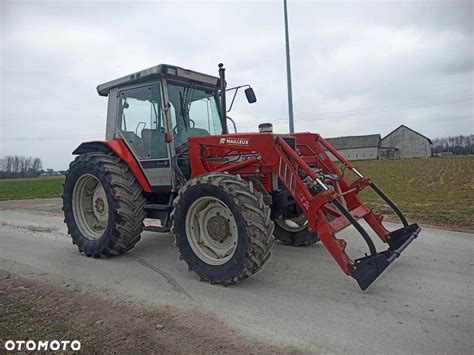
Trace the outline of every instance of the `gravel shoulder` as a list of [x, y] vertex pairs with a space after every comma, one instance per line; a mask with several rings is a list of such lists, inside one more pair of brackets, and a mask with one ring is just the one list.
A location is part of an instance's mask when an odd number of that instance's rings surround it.
[[184, 354], [195, 353], [262, 353], [295, 354], [300, 352], [289, 348], [280, 348], [248, 339], [229, 328], [213, 315], [190, 310], [186, 312], [170, 307], [155, 308], [151, 309], [99, 297], [66, 283], [56, 284], [36, 281], [0, 270], [0, 349], [4, 349], [4, 342], [8, 340], [80, 340], [82, 353], [180, 353]]

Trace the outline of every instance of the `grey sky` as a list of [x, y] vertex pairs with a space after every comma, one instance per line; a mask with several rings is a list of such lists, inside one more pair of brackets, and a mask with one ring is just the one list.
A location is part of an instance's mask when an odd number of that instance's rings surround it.
[[[231, 114], [242, 132], [256, 130], [259, 122], [273, 122], [276, 132], [287, 131], [287, 112], [282, 1], [253, 2], [231, 1], [200, 2], [66, 1], [0, 1], [1, 49], [0, 155], [11, 154], [29, 155], [41, 157], [46, 167], [65, 169], [72, 158], [71, 152], [81, 141], [103, 138], [105, 131], [106, 98], [99, 97], [95, 90], [97, 84], [161, 63], [168, 63], [216, 75], [218, 62], [225, 62], [229, 85], [251, 83], [257, 93], [258, 103], [249, 106], [242, 95], [236, 102]], [[386, 1], [316, 1], [306, 2], [289, 0], [289, 14], [295, 119], [295, 130], [319, 132], [325, 137], [358, 134], [387, 133], [403, 123], [429, 137], [474, 133], [473, 85], [474, 75], [473, 50], [473, 2], [439, 1], [396, 2]]]

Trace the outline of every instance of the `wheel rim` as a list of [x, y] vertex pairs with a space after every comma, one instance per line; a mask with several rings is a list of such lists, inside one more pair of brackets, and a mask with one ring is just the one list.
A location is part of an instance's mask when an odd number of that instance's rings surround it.
[[227, 206], [219, 199], [212, 197], [201, 197], [193, 202], [190, 207], [186, 216], [185, 227], [187, 239], [193, 251], [198, 258], [210, 265], [222, 265], [229, 261], [235, 253], [237, 248], [238, 236], [237, 224], [233, 215]]
[[292, 218], [287, 218], [283, 216], [278, 217], [275, 221], [280, 227], [289, 232], [299, 232], [307, 228], [307, 219], [305, 215], [301, 214], [302, 215]]
[[72, 200], [73, 202], [73, 214], [78, 228], [85, 238], [92, 240], [96, 240], [100, 238], [106, 230], [108, 222], [108, 216], [109, 208], [107, 198], [102, 183], [94, 176], [89, 174], [85, 174], [78, 179], [74, 187]]

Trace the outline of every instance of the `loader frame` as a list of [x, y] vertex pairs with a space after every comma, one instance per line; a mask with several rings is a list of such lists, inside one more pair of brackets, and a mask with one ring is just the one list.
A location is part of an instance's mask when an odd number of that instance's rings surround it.
[[[307, 218], [309, 229], [315, 231], [323, 244], [344, 272], [356, 279], [361, 289], [365, 290], [400, 254], [418, 235], [421, 230], [417, 224], [409, 225], [401, 211], [370, 179], [364, 176], [345, 158], [318, 134], [306, 133], [299, 133], [288, 136], [269, 133], [246, 133], [204, 137], [190, 137], [189, 142], [189, 154], [192, 175], [197, 176], [212, 172], [225, 172], [241, 175], [245, 178], [257, 177], [259, 183], [254, 185], [268, 196], [276, 189], [274, 181], [276, 176], [294, 199]], [[368, 186], [394, 210], [403, 225], [401, 229], [390, 232], [382, 224], [383, 217], [366, 206], [358, 195], [360, 191]], [[336, 234], [350, 225], [354, 226], [368, 245], [369, 254], [361, 258], [353, 260], [345, 253], [346, 240], [336, 238]], [[369, 234], [357, 220], [363, 218], [379, 238], [389, 246], [387, 250], [378, 252]], [[345, 167], [357, 175], [357, 179], [350, 183], [344, 178], [343, 171], [331, 160], [330, 154]]]

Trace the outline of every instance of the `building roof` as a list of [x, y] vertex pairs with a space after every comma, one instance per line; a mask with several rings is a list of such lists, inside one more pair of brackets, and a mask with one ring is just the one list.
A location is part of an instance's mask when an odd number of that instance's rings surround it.
[[161, 64], [129, 75], [104, 83], [97, 86], [97, 93], [102, 96], [107, 96], [111, 89], [128, 84], [138, 83], [149, 80], [153, 78], [162, 76], [166, 77], [177, 78], [184, 80], [194, 81], [206, 85], [217, 86], [219, 78], [214, 76], [209, 75], [190, 70], [175, 66], [165, 64]]
[[428, 140], [431, 145], [432, 143], [431, 139], [410, 128], [402, 124], [398, 127], [385, 136], [382, 140], [386, 138], [392, 134], [399, 129], [403, 127], [422, 137]]
[[350, 136], [342, 137], [328, 138], [326, 139], [332, 146], [338, 150], [343, 149], [361, 148], [378, 147], [380, 146], [381, 138], [380, 134], [373, 134], [371, 135]]
[[338, 150], [345, 149], [363, 148], [376, 147], [380, 147], [381, 141], [389, 136], [399, 129], [403, 127], [428, 140], [432, 144], [431, 140], [425, 136], [404, 125], [401, 125], [388, 134], [382, 139], [380, 134], [365, 135], [355, 136], [348, 136], [329, 138], [326, 139], [332, 146]]

